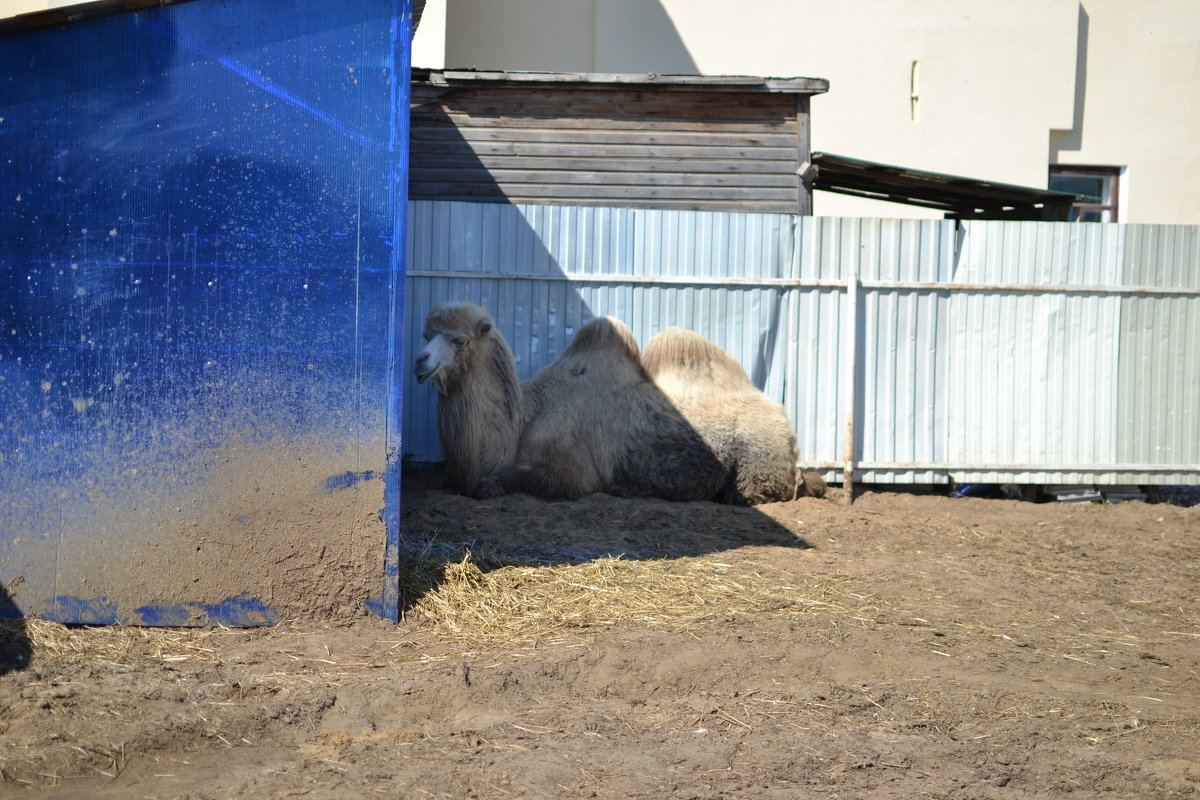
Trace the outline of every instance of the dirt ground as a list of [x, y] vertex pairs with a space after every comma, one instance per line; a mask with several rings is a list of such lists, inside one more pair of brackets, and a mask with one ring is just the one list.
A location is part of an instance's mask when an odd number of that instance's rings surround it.
[[413, 477], [403, 494], [410, 608], [399, 626], [364, 617], [338, 627], [300, 619], [261, 631], [69, 629], [36, 620], [8, 632], [0, 674], [0, 796], [22, 798], [678, 797], [849, 798], [1192, 797], [1200, 780], [1200, 508], [1132, 502], [1115, 505], [1018, 502], [869, 490], [849, 505], [838, 495], [749, 509], [595, 497], [572, 503], [546, 503], [519, 496], [479, 502], [444, 494], [427, 478]]

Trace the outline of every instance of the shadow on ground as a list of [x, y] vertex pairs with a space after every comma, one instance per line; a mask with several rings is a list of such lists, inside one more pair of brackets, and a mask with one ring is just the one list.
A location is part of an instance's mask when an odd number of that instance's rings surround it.
[[[425, 593], [437, 589], [442, 571], [438, 566], [460, 562], [467, 554], [484, 572], [506, 566], [557, 565], [575, 564], [608, 557], [641, 560], [677, 559], [708, 556], [745, 547], [779, 547], [807, 549], [810, 544], [774, 519], [753, 508], [706, 502], [676, 502], [645, 498], [631, 499], [599, 494], [572, 501], [544, 501], [520, 493], [487, 500], [475, 500], [445, 491], [437, 472], [413, 471], [404, 474], [401, 528], [402, 611], [413, 606]], [[826, 503], [831, 501], [805, 498], [805, 503]]]
[[0, 584], [0, 675], [25, 669], [29, 664], [32, 653], [32, 646], [26, 628], [26, 623], [21, 611], [13, 600], [4, 586]]

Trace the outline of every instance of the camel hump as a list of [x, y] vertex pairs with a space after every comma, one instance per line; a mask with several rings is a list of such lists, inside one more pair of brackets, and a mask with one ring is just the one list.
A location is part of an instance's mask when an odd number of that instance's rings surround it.
[[656, 378], [674, 373], [692, 380], [704, 380], [720, 387], [732, 389], [752, 386], [750, 379], [740, 364], [730, 355], [714, 343], [697, 333], [677, 327], [670, 327], [655, 335], [648, 344], [642, 358], [643, 364], [650, 376]]
[[612, 317], [598, 317], [587, 322], [576, 332], [563, 356], [606, 351], [624, 356], [635, 362], [640, 361], [639, 349], [635, 338], [629, 327], [619, 320]]

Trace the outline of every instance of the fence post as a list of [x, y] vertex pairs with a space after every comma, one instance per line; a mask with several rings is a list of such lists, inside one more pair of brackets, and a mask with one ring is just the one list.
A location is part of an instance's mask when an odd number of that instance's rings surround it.
[[856, 416], [858, 356], [858, 347], [857, 334], [858, 330], [859, 282], [857, 274], [853, 273], [847, 279], [846, 312], [847, 337], [846, 344], [849, 355], [845, 376], [845, 431], [843, 477], [843, 486], [848, 504], [852, 504], [854, 497], [854, 474], [856, 455]]

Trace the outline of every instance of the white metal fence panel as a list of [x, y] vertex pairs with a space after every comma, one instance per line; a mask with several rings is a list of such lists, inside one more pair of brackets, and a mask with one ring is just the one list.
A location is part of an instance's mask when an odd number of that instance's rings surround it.
[[[940, 465], [946, 459], [945, 393], [949, 295], [928, 288], [950, 279], [954, 265], [956, 229], [952, 222], [866, 219], [847, 219], [834, 223], [812, 218], [810, 226], [842, 228], [838, 250], [844, 263], [842, 279], [857, 278], [860, 284], [854, 361], [848, 351], [841, 363], [843, 370], [857, 362], [854, 459], [859, 467], [859, 479], [868, 482], [945, 482], [944, 472], [930, 465]], [[846, 454], [844, 442], [838, 453]]]
[[964, 226], [964, 239], [954, 281], [964, 287], [954, 293], [951, 308], [952, 346], [948, 366], [951, 386], [948, 460], [961, 481], [1091, 483], [1096, 466], [1116, 464], [1115, 418], [1117, 379], [1120, 265], [1116, 258], [1125, 232], [1120, 226], [1023, 223], [973, 222]]
[[1145, 288], [1145, 292], [1130, 293], [1122, 298], [1121, 348], [1119, 378], [1118, 413], [1116, 423], [1117, 463], [1154, 466], [1153, 472], [1125, 471], [1132, 483], [1173, 483], [1196, 482], [1190, 473], [1200, 462], [1200, 301], [1195, 295], [1200, 284], [1200, 228], [1189, 226], [1131, 226], [1121, 265], [1124, 285]]
[[[1200, 352], [1200, 228], [1140, 226], [817, 218], [786, 215], [430, 202], [411, 203], [407, 353], [419, 342], [422, 318], [437, 303], [464, 299], [487, 306], [512, 346], [524, 378], [558, 356], [582, 321], [605, 313], [626, 321], [642, 343], [670, 324], [698, 330], [728, 350], [767, 394], [785, 403], [798, 434], [801, 462], [835, 474], [849, 462], [855, 480], [871, 482], [1200, 483], [1200, 361], [1185, 354]], [[433, 392], [408, 378], [403, 451], [419, 462], [440, 459]]]

